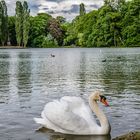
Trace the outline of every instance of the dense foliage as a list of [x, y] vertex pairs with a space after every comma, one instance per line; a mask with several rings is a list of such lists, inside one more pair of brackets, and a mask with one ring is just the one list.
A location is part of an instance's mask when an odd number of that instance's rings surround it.
[[94, 10], [86, 14], [85, 7], [83, 3], [79, 5], [79, 16], [75, 17], [71, 23], [66, 22], [65, 18], [59, 16], [54, 18], [50, 15], [46, 13], [40, 13], [35, 16], [34, 17], [30, 16], [30, 10], [28, 9], [28, 5], [26, 1], [23, 2], [23, 4], [19, 1], [17, 1], [15, 10], [16, 12], [15, 16], [7, 17], [7, 8], [5, 4], [4, 0], [0, 1], [0, 44], [5, 46], [9, 40], [11, 45], [27, 46], [32, 47], [38, 47], [42, 48], [49, 47], [70, 46], [74, 47], [78, 46], [79, 47], [131, 47], [140, 46], [140, 0], [133, 0], [129, 1], [121, 0], [104, 0], [104, 5], [97, 10]]
[[118, 47], [125, 46], [123, 47], [136, 46], [140, 46], [140, 0], [133, 0], [129, 1], [121, 0], [105, 0], [103, 6], [97, 10], [94, 10], [87, 14], [85, 14], [81, 16], [77, 16], [69, 26], [67, 31], [67, 35], [64, 41], [65, 45], [70, 45], [75, 44], [76, 46], [87, 47]]
[[23, 4], [19, 1], [17, 1], [16, 3], [16, 7], [15, 11], [16, 9], [15, 21], [15, 25], [16, 37], [18, 46], [22, 46], [26, 47], [28, 41], [30, 26], [30, 10], [28, 9], [28, 5], [26, 1], [23, 2]]
[[7, 43], [8, 39], [8, 21], [7, 8], [6, 4], [4, 0], [0, 1], [0, 40], [3, 46]]
[[16, 7], [15, 11], [16, 9], [15, 22], [15, 27], [16, 33], [17, 45], [20, 46], [22, 42], [23, 34], [23, 7], [21, 2], [19, 1], [17, 1], [16, 3]]
[[80, 5], [80, 16], [86, 15], [85, 14], [86, 12], [85, 7], [85, 6], [82, 2]]
[[30, 10], [28, 9], [28, 5], [26, 1], [24, 1], [23, 6], [23, 41], [24, 47], [26, 47], [28, 40], [29, 36], [30, 24]]

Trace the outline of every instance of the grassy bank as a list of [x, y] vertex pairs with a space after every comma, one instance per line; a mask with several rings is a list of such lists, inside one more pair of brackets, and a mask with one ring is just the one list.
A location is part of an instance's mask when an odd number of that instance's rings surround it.
[[[111, 47], [83, 47], [72, 45], [70, 46], [66, 46], [52, 47], [45, 47], [48, 48], [127, 48], [127, 47], [120, 47], [122, 46], [118, 47], [113, 46]], [[0, 49], [31, 49], [31, 47], [28, 47], [25, 48], [20, 46], [0, 46]], [[140, 46], [131, 46], [133, 47], [128, 47], [129, 48], [133, 48], [140, 47]], [[39, 47], [32, 47], [33, 48], [41, 48]]]
[[24, 49], [24, 47], [18, 46], [0, 46], [0, 49]]

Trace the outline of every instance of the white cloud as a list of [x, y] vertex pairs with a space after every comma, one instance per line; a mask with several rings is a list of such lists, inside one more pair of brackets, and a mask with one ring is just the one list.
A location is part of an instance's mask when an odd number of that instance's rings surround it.
[[[78, 15], [77, 11], [73, 12], [70, 11], [72, 7], [72, 5], [76, 5], [78, 6], [82, 3], [86, 4], [85, 5], [85, 7], [88, 12], [92, 10], [97, 9], [96, 7], [101, 7], [99, 6], [103, 5], [103, 0], [86, 0], [88, 1], [82, 0], [64, 0], [60, 2], [59, 0], [59, 2], [49, 1], [42, 0], [39, 7], [39, 11], [38, 11], [39, 13], [44, 12], [48, 12], [46, 13], [50, 12], [52, 16], [56, 17], [56, 16], [60, 15], [63, 16], [68, 19], [71, 19], [77, 15]], [[94, 5], [95, 7], [92, 6]]]
[[[27, 0], [28, 3], [31, 10], [31, 15], [36, 15], [38, 13], [44, 12], [49, 13], [53, 16], [55, 16], [55, 17], [59, 15], [63, 16], [68, 19], [72, 19], [74, 17], [78, 14], [78, 9], [75, 9], [82, 3], [86, 4], [85, 5], [86, 11], [90, 11], [96, 9], [102, 5], [103, 5], [103, 0], [55, 0], [57, 1], [53, 0]], [[8, 13], [11, 15], [13, 15], [15, 12], [15, 8], [16, 0], [5, 0], [7, 4], [8, 9]], [[72, 5], [76, 6], [75, 7], [72, 11]], [[23, 1], [25, 0], [20, 0]]]

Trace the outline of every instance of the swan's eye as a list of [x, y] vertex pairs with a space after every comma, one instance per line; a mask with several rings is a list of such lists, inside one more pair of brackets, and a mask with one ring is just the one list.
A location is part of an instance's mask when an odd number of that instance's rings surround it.
[[102, 95], [100, 95], [100, 100], [106, 100], [106, 97]]
[[100, 102], [101, 102], [107, 106], [109, 106], [108, 102], [106, 101], [106, 97], [102, 95], [100, 95]]

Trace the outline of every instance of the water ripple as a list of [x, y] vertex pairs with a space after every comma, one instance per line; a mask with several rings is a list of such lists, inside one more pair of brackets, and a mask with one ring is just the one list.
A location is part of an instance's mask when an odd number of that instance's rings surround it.
[[[140, 85], [139, 87], [140, 79], [139, 73], [140, 69], [139, 67], [140, 61], [140, 49], [108, 49], [102, 48], [104, 49], [43, 49], [1, 50], [0, 55], [0, 114], [2, 114], [0, 117], [0, 138], [4, 140], [20, 140], [18, 139], [48, 140], [61, 138], [65, 138], [68, 140], [85, 140], [92, 139], [109, 140], [113, 137], [132, 130], [136, 130], [140, 129]], [[112, 127], [111, 136], [104, 137], [80, 136], [74, 136], [55, 134], [52, 132], [34, 132], [39, 126], [33, 121], [33, 117], [39, 117], [44, 105], [48, 102], [66, 95], [75, 96], [81, 96], [88, 104], [88, 95], [92, 92], [97, 89], [102, 91], [107, 97], [110, 107], [106, 108], [100, 104], [100, 106], [107, 115]], [[55, 54], [56, 58], [52, 59], [49, 54]], [[101, 61], [105, 59], [108, 60], [104, 63]]]

